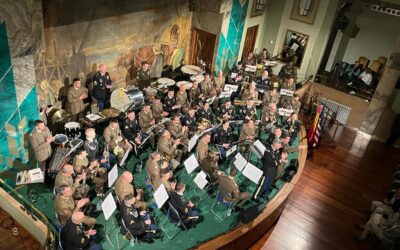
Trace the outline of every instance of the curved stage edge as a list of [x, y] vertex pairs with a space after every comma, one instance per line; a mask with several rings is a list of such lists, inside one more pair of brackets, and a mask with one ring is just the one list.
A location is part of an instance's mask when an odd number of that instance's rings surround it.
[[[301, 175], [304, 168], [307, 156], [307, 140], [300, 140], [298, 155], [299, 166], [297, 174], [295, 175], [290, 183], [285, 183], [279, 191], [267, 204], [261, 213], [252, 221], [246, 224], [243, 224], [234, 229], [211, 240], [197, 246], [196, 249], [247, 249], [255, 244], [275, 223], [279, 218], [285, 207], [289, 196]], [[300, 132], [300, 139], [305, 138], [306, 136], [306, 132], [303, 125]]]

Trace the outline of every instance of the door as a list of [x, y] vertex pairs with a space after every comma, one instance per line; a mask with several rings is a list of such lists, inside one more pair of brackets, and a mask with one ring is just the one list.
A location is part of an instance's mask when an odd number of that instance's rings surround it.
[[210, 72], [212, 67], [214, 51], [216, 39], [216, 35], [211, 33], [206, 32], [195, 28], [192, 30], [191, 45], [191, 54], [189, 64], [196, 65], [200, 65], [201, 59], [205, 64], [205, 68], [207, 72]]
[[243, 58], [247, 57], [248, 53], [254, 51], [255, 44], [257, 36], [259, 24], [255, 26], [249, 27], [246, 32], [246, 35], [243, 50], [242, 56], [242, 60], [243, 62]]

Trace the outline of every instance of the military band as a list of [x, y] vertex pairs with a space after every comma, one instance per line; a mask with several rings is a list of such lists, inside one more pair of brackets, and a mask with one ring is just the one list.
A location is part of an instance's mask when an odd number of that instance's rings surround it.
[[[137, 73], [136, 86], [145, 99], [139, 108], [133, 103], [123, 112], [116, 116], [106, 117], [102, 125], [82, 126], [84, 133], [82, 145], [74, 150], [70, 161], [65, 162], [55, 177], [55, 208], [58, 219], [63, 226], [63, 240], [65, 245], [86, 248], [92, 244], [96, 232], [89, 228], [95, 226], [96, 221], [85, 208], [90, 207], [89, 192], [94, 189], [99, 199], [107, 190], [107, 175], [113, 165], [128, 170], [122, 159], [134, 157], [139, 161], [136, 170], [123, 172], [114, 184], [122, 221], [121, 232], [126, 238], [133, 237], [150, 242], [157, 237], [158, 227], [148, 214], [148, 195], [163, 185], [169, 194], [169, 206], [175, 210], [171, 215], [171, 220], [181, 220], [186, 227], [191, 227], [201, 215], [194, 204], [186, 199], [184, 194], [186, 187], [179, 175], [185, 160], [193, 153], [211, 185], [217, 186], [223, 201], [242, 207], [253, 195], [243, 190], [235, 178], [239, 174], [232, 165], [227, 169], [221, 168], [229, 162], [227, 152], [237, 145], [240, 153], [245, 156], [250, 154], [255, 140], [260, 140], [266, 147], [262, 160], [263, 181], [259, 185], [259, 191], [256, 198], [265, 196], [272, 188], [275, 180], [281, 176], [289, 154], [296, 152], [299, 148], [292, 146], [300, 131], [301, 124], [297, 117], [301, 109], [301, 103], [297, 95], [280, 95], [279, 89], [271, 83], [268, 71], [264, 71], [258, 76], [249, 76], [240, 62], [225, 76], [221, 70], [215, 75], [206, 72], [203, 78], [195, 79], [189, 84], [183, 83], [163, 89], [159, 88], [156, 95], [146, 92], [152, 85], [150, 65], [144, 61]], [[106, 109], [110, 102], [109, 98], [113, 80], [102, 63], [93, 78], [93, 89], [89, 91], [81, 85], [81, 81], [76, 77], [67, 93], [66, 106], [71, 114], [71, 121], [80, 121], [88, 111], [83, 100], [90, 98], [95, 101], [99, 111]], [[62, 147], [54, 144], [54, 138], [49, 128], [40, 120], [36, 120], [34, 129], [29, 137], [37, 162], [42, 170], [46, 172], [55, 147]], [[295, 91], [295, 77], [292, 68], [288, 67], [284, 69], [281, 89]], [[143, 165], [146, 173], [146, 186], [151, 187], [149, 191], [134, 185], [134, 174], [141, 172], [139, 165]], [[220, 96], [227, 84], [232, 84], [238, 87], [238, 91], [232, 91], [230, 97]], [[291, 115], [287, 117], [279, 114], [279, 108], [293, 109]], [[197, 137], [194, 145], [189, 149], [190, 139]]]

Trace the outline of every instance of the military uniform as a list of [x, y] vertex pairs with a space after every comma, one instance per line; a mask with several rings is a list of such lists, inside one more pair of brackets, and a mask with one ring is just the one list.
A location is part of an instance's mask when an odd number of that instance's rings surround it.
[[105, 103], [108, 97], [109, 91], [107, 88], [107, 85], [112, 85], [112, 81], [110, 77], [108, 72], [107, 72], [103, 75], [99, 72], [98, 72], [94, 75], [93, 80], [93, 85], [92, 96], [96, 99], [99, 106], [99, 111], [103, 110], [105, 107]]
[[[59, 194], [58, 194], [55, 199], [55, 210], [61, 225], [64, 226], [73, 213], [77, 209], [75, 203], [74, 199], [71, 197], [64, 197]], [[88, 216], [85, 216], [82, 222], [91, 228], [96, 224], [96, 219]]]
[[190, 136], [191, 135], [194, 134], [197, 130], [197, 120], [196, 116], [191, 117], [188, 113], [184, 118], [183, 121], [183, 125], [188, 127]]
[[254, 126], [250, 128], [248, 124], [245, 124], [242, 128], [239, 139], [239, 141], [246, 140], [253, 140], [255, 137], [256, 127]]
[[146, 138], [142, 138], [142, 133], [141, 133], [139, 125], [135, 118], [133, 121], [128, 118], [126, 118], [123, 124], [122, 132], [124, 137], [128, 140], [133, 147], [134, 151], [136, 156], [140, 154], [139, 145], [141, 145], [134, 140], [137, 138], [138, 138], [142, 141], [141, 142]]
[[[292, 103], [293, 96], [289, 96], [283, 95], [282, 97], [281, 95], [280, 105], [281, 107], [286, 108], [290, 108]], [[285, 89], [293, 91], [295, 91], [295, 86], [294, 84], [290, 84], [286, 81], [285, 81], [282, 86], [281, 89]]]
[[280, 99], [280, 95], [277, 93], [271, 95], [271, 93], [268, 93], [264, 95], [263, 100], [263, 105], [269, 105], [271, 103], [278, 104]]
[[206, 80], [203, 80], [200, 84], [201, 91], [206, 98], [209, 98], [216, 95], [216, 92], [213, 86], [214, 84], [212, 80], [211, 79], [208, 83]]
[[90, 180], [91, 179], [96, 186], [96, 189], [100, 189], [100, 188], [104, 187], [105, 181], [105, 179], [106, 169], [97, 166], [92, 170], [89, 169], [89, 161], [86, 157], [82, 158], [77, 155], [74, 157], [73, 164], [74, 170], [76, 174], [80, 174], [84, 172], [86, 173], [86, 180]]
[[[178, 213], [180, 218], [186, 226], [191, 224], [190, 223], [190, 217], [198, 216], [198, 214], [189, 207], [186, 200], [184, 199], [183, 195], [178, 194], [178, 193], [174, 191], [170, 193], [169, 203], [170, 202], [172, 206], [176, 209]], [[175, 214], [176, 213], [171, 213], [171, 216], [173, 220], [177, 221], [178, 219]]]
[[196, 148], [196, 153], [198, 162], [201, 163], [204, 158], [208, 155], [208, 144], [206, 143], [202, 140], [200, 140]]
[[189, 94], [190, 106], [194, 107], [199, 106], [201, 91], [199, 87], [195, 88], [192, 87], [189, 91]]
[[150, 85], [151, 76], [150, 75], [150, 70], [148, 70], [144, 71], [143, 68], [140, 68], [137, 72], [137, 83], [139, 90], [143, 91], [144, 88], [148, 88]]
[[204, 158], [200, 163], [200, 166], [202, 170], [209, 174], [210, 178], [210, 183], [216, 183], [219, 177], [218, 173], [219, 169], [217, 161], [218, 161], [218, 159], [214, 159], [209, 155], [205, 157]]
[[64, 226], [61, 231], [61, 237], [62, 245], [63, 249], [70, 250], [94, 249], [102, 249], [96, 243], [92, 242], [93, 238], [91, 240], [90, 236], [86, 236], [84, 226], [81, 224], [77, 224], [73, 223], [71, 219], [69, 219]]
[[154, 186], [154, 182], [158, 179], [160, 179], [160, 167], [158, 163], [159, 162], [154, 162], [150, 157], [146, 163], [146, 170], [149, 176], [149, 183], [153, 186]]
[[214, 87], [217, 93], [220, 94], [222, 91], [223, 93], [225, 82], [225, 78], [223, 77], [218, 77], [214, 78]]
[[36, 160], [39, 164], [40, 168], [44, 171], [46, 167], [46, 160], [48, 160], [52, 154], [52, 149], [50, 144], [46, 140], [47, 137], [51, 137], [52, 136], [50, 131], [46, 126], [45, 129], [42, 131], [36, 128], [33, 130], [29, 137], [30, 143], [34, 151]]
[[258, 91], [256, 89], [252, 91], [248, 88], [246, 89], [245, 89], [242, 95], [242, 100], [246, 101], [250, 99], [257, 100], [258, 100]]
[[242, 107], [239, 114], [241, 119], [245, 120], [247, 115], [250, 119], [255, 119], [256, 117], [256, 108], [253, 106], [250, 107], [246, 105]]
[[279, 73], [279, 77], [284, 78], [292, 78], [297, 79], [297, 70], [295, 66], [292, 66], [286, 65], [282, 67]]
[[[163, 117], [162, 114], [164, 112], [163, 105], [161, 102], [159, 103], [152, 103], [151, 106], [152, 113], [154, 118], [156, 122], [157, 123], [161, 121]], [[139, 116], [140, 118], [140, 113]]]
[[244, 67], [241, 67], [240, 69], [236, 66], [238, 65], [235, 65], [232, 70], [229, 74], [228, 77], [228, 81], [231, 82], [235, 81], [237, 76], [234, 78], [232, 78], [232, 73], [235, 73], [236, 75], [240, 73], [241, 74], [243, 75], [244, 73]]
[[235, 119], [235, 111], [233, 107], [234, 106], [226, 107], [224, 104], [218, 111], [218, 117], [220, 121], [222, 121], [226, 119], [228, 120], [232, 120]]
[[261, 119], [260, 123], [261, 127], [260, 126], [261, 131], [270, 130], [272, 129], [274, 125], [277, 121], [277, 117], [278, 115], [276, 111], [275, 112], [271, 111], [268, 107], [266, 109], [262, 111]]
[[273, 183], [275, 179], [277, 168], [280, 164], [279, 160], [280, 156], [279, 150], [274, 150], [272, 146], [270, 145], [266, 145], [266, 149], [263, 156], [263, 164], [261, 169], [265, 178], [263, 185], [260, 191], [260, 194], [263, 194], [264, 192], [269, 190]]
[[188, 97], [186, 91], [178, 91], [176, 94], [176, 105], [179, 105], [181, 108], [182, 113], [187, 114], [188, 112]]
[[142, 110], [142, 111], [139, 112], [139, 124], [140, 128], [142, 128], [143, 133], [150, 137], [149, 140], [153, 148], [155, 147], [155, 137], [153, 132], [152, 131], [148, 131], [151, 126], [150, 123], [152, 120], [156, 121], [156, 119], [154, 117], [152, 112], [148, 112], [148, 113]]
[[119, 127], [113, 129], [110, 125], [108, 126], [107, 126], [103, 133], [105, 143], [109, 145], [111, 153], [118, 145], [122, 150], [118, 153], [117, 157], [120, 162], [122, 158], [123, 158], [123, 156], [126, 151], [131, 149], [131, 145], [126, 143], [123, 141], [118, 141], [119, 137], [122, 136], [121, 131]]
[[80, 98], [83, 94], [87, 95], [88, 94], [88, 90], [86, 88], [82, 87], [79, 88], [71, 87], [68, 92], [68, 104], [69, 108], [68, 109], [70, 113], [71, 113], [73, 117], [72, 120], [76, 121], [79, 117], [79, 116], [83, 111], [85, 107], [84, 106], [84, 100]]
[[[122, 176], [120, 176], [116, 181], [114, 187], [115, 185], [115, 193], [119, 200], [120, 204], [122, 204], [126, 195], [131, 194], [137, 195], [137, 191], [131, 183], [128, 183], [122, 180]], [[148, 207], [147, 203], [142, 201], [136, 201], [135, 205], [135, 208], [139, 208], [142, 210], [146, 210]]]
[[218, 181], [220, 188], [220, 193], [225, 201], [230, 202], [234, 202], [239, 203], [236, 205], [240, 206], [250, 199], [250, 197], [249, 193], [245, 192], [240, 192], [239, 188], [234, 178], [232, 178], [228, 176], [222, 175], [224, 176], [220, 176]]
[[122, 201], [121, 208], [121, 219], [123, 220], [126, 227], [121, 227], [121, 234], [125, 236], [128, 232], [127, 233], [126, 229], [135, 237], [142, 237], [148, 232], [151, 230], [150, 225], [145, 224], [142, 220], [139, 213], [134, 206], [128, 206], [123, 202]]
[[174, 146], [174, 141], [171, 139], [167, 139], [163, 136], [161, 136], [159, 140], [157, 145], [158, 151], [161, 155], [162, 156], [166, 155], [178, 161], [179, 162], [181, 161], [182, 153], [183, 152], [175, 147]]
[[271, 89], [271, 83], [270, 78], [264, 78], [260, 77], [256, 79], [256, 84], [258, 89], [264, 89], [262, 90], [267, 91]]
[[208, 121], [212, 121], [213, 119], [213, 113], [211, 109], [212, 108], [208, 108], [206, 111], [204, 108], [200, 108], [202, 109], [199, 109], [197, 113], [197, 116], [200, 122], [202, 118], [208, 120]]
[[301, 102], [293, 98], [291, 104], [291, 109], [298, 114], [299, 114], [301, 107]]
[[171, 122], [168, 127], [168, 130], [171, 134], [174, 139], [180, 139], [180, 142], [183, 147], [183, 151], [186, 153], [188, 149], [188, 145], [189, 141], [188, 136], [188, 128], [186, 128], [186, 131], [183, 131], [183, 127], [180, 123], [178, 124]]
[[63, 185], [65, 185], [71, 188], [74, 195], [74, 199], [79, 199], [83, 197], [87, 197], [89, 191], [89, 187], [86, 185], [82, 185], [77, 182], [73, 180], [72, 176], [63, 174], [62, 170], [56, 175], [55, 182], [55, 189], [58, 194], [59, 188]]
[[176, 108], [174, 111], [173, 106], [177, 105], [176, 104], [176, 102], [175, 97], [166, 96], [163, 103], [163, 108], [167, 113], [168, 111], [168, 116], [171, 117], [173, 113], [176, 113]]
[[300, 131], [301, 124], [299, 120], [291, 121], [293, 120], [289, 119], [285, 122], [284, 127], [286, 129], [287, 129], [290, 135], [291, 139], [290, 138], [291, 143], [296, 139], [298, 134]]

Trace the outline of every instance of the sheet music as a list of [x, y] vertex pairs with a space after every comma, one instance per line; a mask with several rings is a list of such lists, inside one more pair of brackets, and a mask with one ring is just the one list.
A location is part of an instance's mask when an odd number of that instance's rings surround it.
[[245, 176], [251, 181], [256, 184], [258, 184], [263, 174], [263, 171], [259, 169], [252, 164], [248, 162], [245, 168], [242, 173], [243, 173], [244, 177]]
[[202, 171], [200, 171], [196, 176], [194, 179], [194, 181], [199, 188], [203, 190], [204, 188], [208, 183], [208, 181], [206, 179], [206, 174]]
[[94, 121], [98, 120], [102, 118], [100, 115], [96, 114], [90, 114], [86, 115], [86, 118], [90, 120], [90, 121]]
[[280, 108], [278, 109], [278, 113], [280, 116], [284, 116], [286, 113], [286, 109], [284, 108]]
[[289, 116], [293, 113], [293, 109], [286, 109], [284, 116], [285, 114], [285, 116]]
[[124, 154], [122, 160], [121, 158], [120, 166], [123, 166], [127, 158], [129, 153], [130, 153], [130, 150], [126, 150]]
[[294, 94], [294, 91], [292, 90], [286, 90], [286, 94], [287, 96], [291, 96], [291, 98]]
[[236, 92], [239, 87], [238, 85], [226, 84], [225, 84], [224, 88], [224, 92]]
[[196, 144], [199, 137], [198, 135], [194, 135], [189, 141], [188, 146], [188, 152], [191, 152], [194, 147]]
[[219, 98], [227, 98], [231, 96], [232, 92], [222, 92], [219, 96]]
[[107, 220], [111, 217], [113, 213], [116, 209], [117, 208], [116, 205], [114, 198], [111, 192], [110, 192], [101, 204], [101, 206], [105, 219], [106, 220]]
[[258, 150], [261, 154], [262, 155], [264, 155], [264, 153], [266, 149], [265, 145], [260, 141], [258, 139], [253, 145], [253, 147], [257, 148]]
[[280, 95], [286, 95], [287, 93], [287, 89], [281, 89], [280, 91]]
[[274, 61], [271, 61], [267, 60], [265, 63], [265, 66], [273, 66], [278, 62]]
[[234, 79], [237, 77], [238, 73], [236, 73], [232, 72], [231, 74], [231, 78]]
[[234, 164], [236, 168], [240, 171], [242, 171], [245, 166], [246, 166], [247, 162], [245, 158], [240, 154], [242, 153], [237, 153], [235, 157], [235, 159]]
[[165, 203], [168, 199], [169, 197], [166, 189], [164, 185], [160, 185], [158, 189], [156, 190], [154, 194], [154, 198], [156, 202], [158, 208], [161, 208]]
[[228, 157], [237, 150], [237, 145], [232, 146], [229, 150], [226, 151], [226, 157]]
[[195, 154], [192, 154], [191, 156], [184, 161], [184, 165], [186, 170], [188, 174], [191, 174], [199, 165], [199, 164], [195, 156]]
[[40, 183], [44, 182], [44, 178], [43, 173], [40, 168], [36, 168], [36, 169], [29, 170], [29, 177], [30, 183]]
[[113, 168], [109, 171], [108, 176], [108, 187], [111, 188], [113, 184], [114, 184], [118, 177], [118, 168], [116, 163]]

